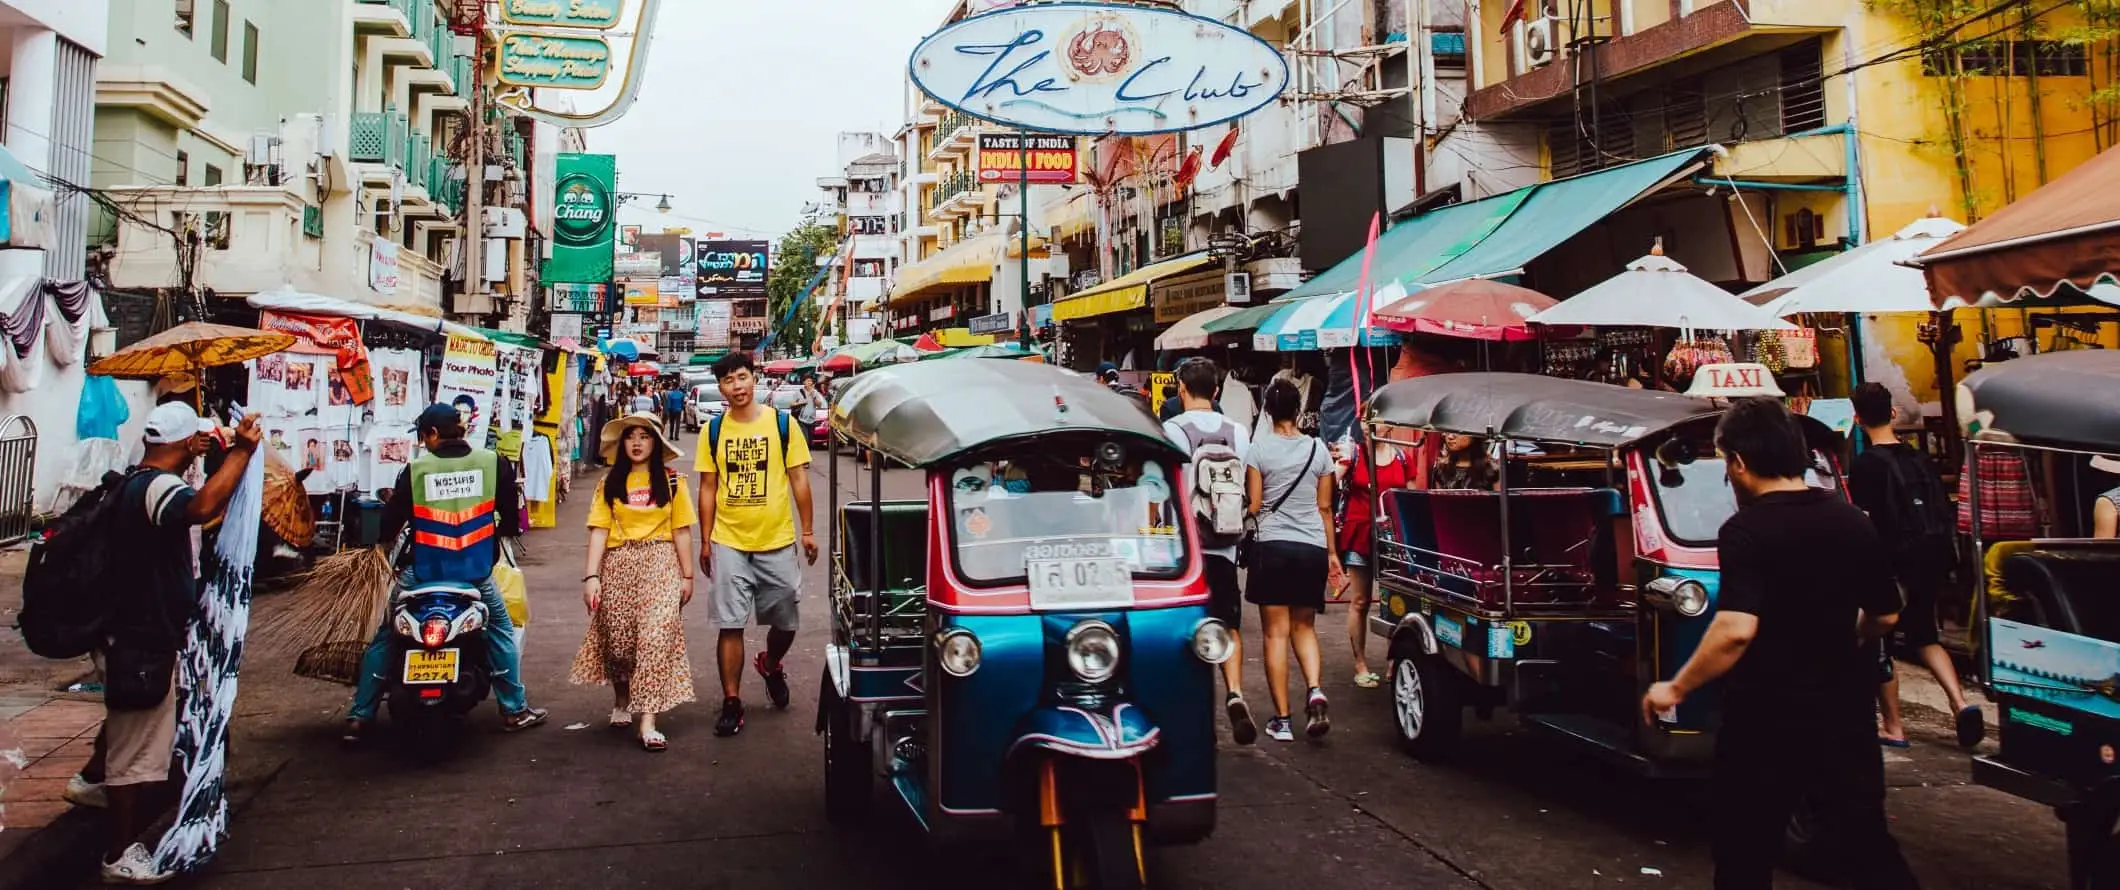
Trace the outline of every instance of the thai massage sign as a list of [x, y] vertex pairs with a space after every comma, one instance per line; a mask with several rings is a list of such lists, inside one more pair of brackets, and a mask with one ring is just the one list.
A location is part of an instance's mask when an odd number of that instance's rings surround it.
[[619, 23], [620, 0], [503, 0], [501, 7], [501, 20], [510, 25], [609, 30]]
[[609, 46], [601, 37], [548, 36], [543, 34], [507, 33], [501, 35], [497, 77], [501, 83], [518, 86], [583, 90], [593, 90], [602, 86], [609, 75], [611, 54]]
[[1288, 85], [1289, 69], [1279, 51], [1246, 31], [1218, 21], [1163, 9], [1093, 3], [1052, 3], [1004, 9], [961, 20], [928, 37], [915, 49], [908, 66], [916, 85], [943, 104], [1003, 126], [1058, 133], [1142, 135], [1196, 129], [1242, 117], [1274, 101]]

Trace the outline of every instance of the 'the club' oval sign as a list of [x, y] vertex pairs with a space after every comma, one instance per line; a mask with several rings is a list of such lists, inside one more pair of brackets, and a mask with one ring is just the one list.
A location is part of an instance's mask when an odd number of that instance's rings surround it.
[[915, 84], [942, 104], [1001, 125], [1058, 133], [1141, 135], [1195, 129], [1243, 117], [1275, 100], [1287, 86], [1290, 71], [1280, 53], [1258, 37], [1226, 23], [1169, 10], [1098, 3], [1051, 3], [1005, 9], [964, 19], [928, 37], [914, 51], [908, 65]]

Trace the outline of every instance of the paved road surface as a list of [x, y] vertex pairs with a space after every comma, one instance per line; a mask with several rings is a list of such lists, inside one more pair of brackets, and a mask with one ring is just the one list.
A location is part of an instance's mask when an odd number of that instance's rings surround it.
[[[490, 706], [478, 713], [476, 734], [458, 759], [435, 768], [410, 769], [385, 750], [345, 750], [336, 741], [343, 689], [290, 676], [284, 663], [247, 664], [235, 748], [240, 808], [218, 866], [191, 884], [216, 890], [447, 887], [452, 889], [552, 887], [737, 888], [993, 886], [1008, 864], [991, 851], [929, 856], [901, 818], [850, 831], [832, 827], [823, 819], [819, 743], [812, 730], [822, 643], [822, 563], [809, 571], [803, 635], [790, 664], [796, 706], [784, 714], [767, 710], [754, 675], [745, 681], [753, 708], [742, 737], [716, 740], [711, 626], [692, 608], [691, 656], [703, 699], [665, 719], [672, 750], [655, 756], [603, 728], [609, 691], [565, 685], [567, 667], [586, 627], [578, 593], [585, 538], [580, 526], [595, 478], [584, 478], [562, 510], [562, 528], [532, 534], [528, 572], [535, 613], [525, 646], [533, 701], [552, 710], [552, 723], [522, 735], [500, 735]], [[1429, 766], [1398, 753], [1390, 739], [1389, 692], [1353, 688], [1343, 633], [1326, 630], [1335, 730], [1325, 742], [1222, 747], [1220, 829], [1207, 843], [1158, 855], [1159, 886], [1178, 888], [1500, 888], [1534, 890], [1612, 885], [1705, 887], [1709, 876], [1699, 785], [1648, 784], [1502, 722], [1478, 726], [1462, 762]], [[1914, 752], [1890, 756], [1895, 831], [1929, 886], [2025, 890], [2063, 887], [2060, 829], [2046, 810], [1967, 784], [1964, 756], [1945, 746], [1942, 722], [1930, 714]], [[1257, 646], [1248, 648], [1251, 701], [1267, 701]], [[887, 479], [887, 494], [918, 495], [919, 479], [902, 470]], [[1785, 876], [1782, 887], [1815, 886]]]

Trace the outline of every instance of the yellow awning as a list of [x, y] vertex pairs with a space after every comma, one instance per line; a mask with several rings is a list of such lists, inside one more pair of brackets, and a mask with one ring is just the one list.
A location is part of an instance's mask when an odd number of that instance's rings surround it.
[[1155, 263], [1053, 303], [1053, 316], [1055, 323], [1141, 308], [1147, 305], [1149, 286], [1156, 280], [1188, 272], [1215, 261], [1209, 254], [1202, 252]]
[[935, 255], [901, 269], [888, 301], [893, 304], [945, 287], [990, 281], [1003, 249], [1004, 235], [996, 233], [965, 239], [944, 249]]
[[990, 345], [996, 342], [994, 335], [984, 335], [972, 334], [967, 327], [952, 327], [936, 330], [931, 332], [939, 343], [945, 347], [956, 348]]

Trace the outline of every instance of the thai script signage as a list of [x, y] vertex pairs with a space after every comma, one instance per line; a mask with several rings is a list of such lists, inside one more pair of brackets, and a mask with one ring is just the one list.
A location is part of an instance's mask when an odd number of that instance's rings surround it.
[[1137, 135], [1192, 130], [1242, 117], [1276, 100], [1288, 85], [1289, 68], [1278, 50], [1239, 27], [1167, 9], [1092, 3], [1053, 3], [1009, 8], [964, 19], [933, 34], [916, 47], [908, 64], [913, 82], [942, 104], [1004, 126], [1057, 133]]
[[504, 0], [501, 4], [501, 19], [507, 24], [516, 25], [607, 30], [619, 24], [620, 0]]
[[557, 156], [555, 177], [554, 236], [551, 260], [543, 266], [544, 281], [595, 284], [609, 281], [613, 275], [613, 244], [615, 233], [615, 206], [612, 196], [612, 184], [615, 180], [615, 157], [611, 155], [568, 154]]
[[[1077, 182], [1078, 157], [1076, 137], [1067, 135], [1031, 134], [1028, 138], [1028, 181], [1033, 184], [1058, 184], [1071, 185]], [[983, 133], [978, 136], [978, 180], [983, 183], [1009, 183], [1021, 181], [1026, 152], [1018, 133]]]
[[517, 86], [581, 90], [593, 90], [602, 86], [610, 73], [611, 49], [602, 37], [581, 37], [520, 33], [504, 33], [500, 38], [497, 78], [502, 83]]
[[769, 269], [770, 243], [765, 241], [699, 241], [697, 245], [696, 280], [699, 296], [759, 296], [766, 294], [766, 282]]

